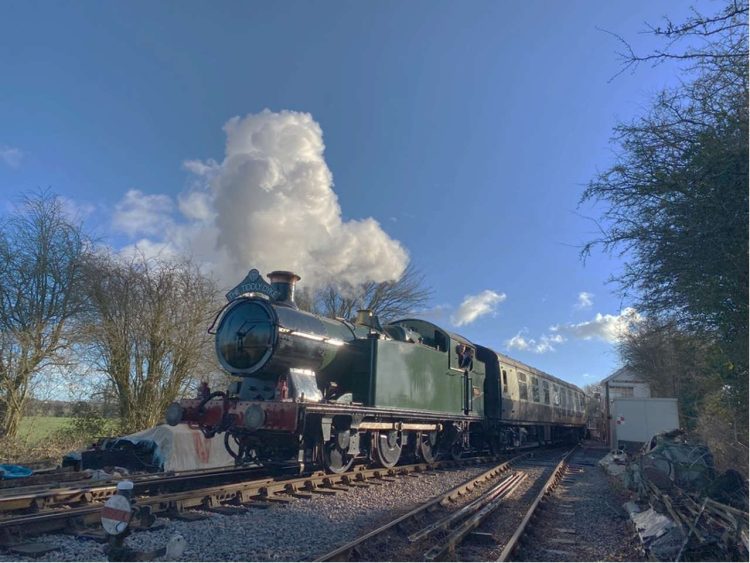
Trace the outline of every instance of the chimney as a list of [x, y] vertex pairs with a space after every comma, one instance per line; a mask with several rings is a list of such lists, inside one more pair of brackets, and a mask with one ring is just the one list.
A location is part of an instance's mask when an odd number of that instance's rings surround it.
[[382, 327], [379, 321], [378, 316], [373, 314], [372, 310], [368, 309], [359, 309], [357, 312], [357, 316], [354, 324], [365, 326], [378, 331], [382, 332]]
[[292, 272], [288, 271], [274, 271], [268, 274], [268, 277], [272, 286], [279, 294], [279, 299], [276, 301], [281, 305], [285, 305], [295, 309], [299, 309], [295, 302], [295, 285], [301, 278]]

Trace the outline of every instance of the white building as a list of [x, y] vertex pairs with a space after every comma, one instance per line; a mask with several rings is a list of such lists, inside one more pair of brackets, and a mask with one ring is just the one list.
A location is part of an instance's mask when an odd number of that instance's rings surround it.
[[651, 392], [650, 385], [627, 366], [619, 369], [603, 380], [600, 384], [604, 389], [604, 396], [608, 405], [611, 400], [618, 398], [651, 398]]
[[612, 420], [612, 401], [615, 399], [635, 399], [640, 398], [644, 399], [651, 398], [651, 392], [650, 385], [641, 377], [627, 366], [617, 370], [599, 383], [603, 390], [603, 410], [605, 417], [605, 422], [604, 427], [608, 429], [606, 433], [608, 443], [612, 444], [614, 423]]

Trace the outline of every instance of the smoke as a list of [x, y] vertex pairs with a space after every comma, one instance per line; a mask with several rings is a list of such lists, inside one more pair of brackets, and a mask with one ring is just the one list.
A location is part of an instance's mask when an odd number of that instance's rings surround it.
[[[374, 218], [345, 221], [333, 185], [332, 174], [325, 162], [322, 130], [310, 114], [290, 111], [274, 112], [265, 109], [262, 113], [231, 118], [224, 126], [227, 139], [224, 159], [220, 162], [190, 160], [183, 164], [195, 180], [191, 189], [179, 197], [177, 206], [183, 218], [178, 225], [169, 225], [164, 235], [168, 244], [179, 250], [191, 250], [194, 256], [210, 264], [220, 280], [228, 285], [237, 284], [252, 266], [265, 273], [278, 269], [291, 270], [299, 274], [307, 287], [317, 286], [330, 282], [353, 285], [368, 281], [398, 280], [408, 264], [408, 254], [401, 244], [388, 236]], [[128, 225], [137, 225], [138, 221], [131, 216]]]
[[321, 128], [309, 114], [287, 111], [275, 114], [267, 110], [259, 114], [232, 118], [223, 126], [227, 136], [226, 155], [222, 164], [207, 172], [214, 197], [219, 248], [226, 251], [237, 272], [256, 266], [262, 270], [285, 269], [296, 271], [310, 286], [332, 281], [350, 284], [399, 279], [407, 264], [407, 253], [400, 244], [389, 237], [372, 218], [343, 222], [337, 196], [333, 190], [333, 177], [323, 157], [324, 147]]

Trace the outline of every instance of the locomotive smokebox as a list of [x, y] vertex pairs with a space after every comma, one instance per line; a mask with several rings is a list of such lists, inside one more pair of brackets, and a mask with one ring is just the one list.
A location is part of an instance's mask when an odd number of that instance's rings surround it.
[[277, 304], [287, 306], [298, 310], [295, 300], [295, 292], [296, 282], [302, 278], [290, 271], [274, 271], [267, 274], [273, 288], [279, 293]]

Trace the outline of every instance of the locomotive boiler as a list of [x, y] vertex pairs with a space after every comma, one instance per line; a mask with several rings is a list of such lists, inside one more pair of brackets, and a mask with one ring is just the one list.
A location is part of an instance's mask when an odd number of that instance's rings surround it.
[[[459, 456], [470, 450], [487, 449], [498, 450], [533, 442], [543, 443], [578, 436], [583, 426], [582, 393], [577, 388], [522, 364], [512, 365], [502, 356], [422, 319], [405, 319], [381, 326], [377, 317], [367, 310], [359, 311], [356, 320], [330, 319], [299, 310], [293, 297], [299, 276], [285, 271], [271, 272], [268, 284], [257, 270], [251, 270], [245, 279], [226, 295], [228, 302], [212, 325], [219, 364], [237, 379], [226, 391], [212, 391], [203, 383], [197, 398], [170, 405], [166, 421], [172, 425], [182, 422], [199, 427], [208, 438], [222, 431], [226, 448], [238, 463], [254, 462], [269, 465], [295, 461], [302, 467], [319, 464], [335, 474], [347, 470], [357, 458], [389, 468], [406, 456], [430, 462], [440, 455]], [[531, 378], [524, 401], [519, 382], [515, 402], [510, 382], [527, 375]], [[534, 385], [546, 385], [546, 405], [538, 389]], [[532, 403], [538, 397], [536, 408], [522, 408], [521, 401]], [[560, 388], [565, 404], [560, 404]]]

